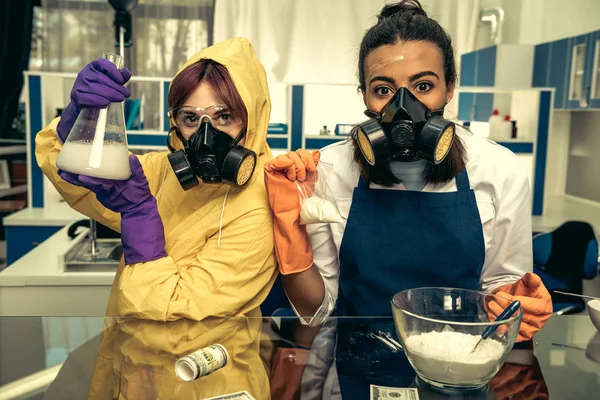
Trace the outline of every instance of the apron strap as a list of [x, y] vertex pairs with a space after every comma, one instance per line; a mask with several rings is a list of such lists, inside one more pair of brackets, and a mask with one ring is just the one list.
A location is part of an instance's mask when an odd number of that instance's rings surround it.
[[463, 168], [456, 177], [455, 179], [456, 181], [457, 191], [462, 192], [469, 191], [471, 190], [470, 185], [470, 184], [467, 173], [465, 168]]
[[[462, 192], [471, 190], [470, 185], [469, 179], [465, 168], [463, 168], [455, 178], [456, 181], [457, 191]], [[359, 176], [359, 181], [357, 187], [363, 189], [369, 189], [370, 185], [366, 180]]]

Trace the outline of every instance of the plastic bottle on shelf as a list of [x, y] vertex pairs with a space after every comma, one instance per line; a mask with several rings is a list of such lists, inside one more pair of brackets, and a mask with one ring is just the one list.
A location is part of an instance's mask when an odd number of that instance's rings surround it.
[[503, 120], [501, 124], [501, 127], [499, 137], [500, 140], [511, 140], [513, 135], [513, 126], [511, 122], [511, 118], [510, 115], [505, 115]]
[[512, 120], [511, 122], [512, 126], [512, 131], [511, 138], [513, 139], [517, 139], [517, 134], [518, 130], [517, 126], [516, 121]]
[[489, 123], [489, 137], [492, 139], [497, 139], [500, 134], [501, 127], [502, 123], [502, 120], [499, 114], [499, 110], [494, 108], [493, 112], [488, 121]]

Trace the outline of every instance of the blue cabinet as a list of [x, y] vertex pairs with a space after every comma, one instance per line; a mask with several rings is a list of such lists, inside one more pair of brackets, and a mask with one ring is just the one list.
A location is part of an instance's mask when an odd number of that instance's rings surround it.
[[63, 226], [5, 226], [5, 228], [7, 255], [7, 260], [6, 260], [8, 267], [20, 258], [31, 251], [35, 247], [60, 230]]
[[476, 93], [474, 102], [475, 108], [474, 117], [473, 121], [478, 121], [487, 122], [492, 114], [493, 110], [493, 105], [494, 97], [493, 93]]
[[[461, 58], [460, 86], [489, 87], [493, 87], [495, 82], [497, 59], [497, 45], [472, 52], [464, 54]], [[459, 96], [458, 116], [459, 120], [468, 121], [488, 121], [493, 111], [493, 105], [494, 95], [490, 93], [462, 92]]]
[[590, 34], [584, 34], [576, 37], [572, 39], [569, 47], [568, 56], [570, 58], [569, 69], [569, 78], [567, 104], [567, 108], [573, 110], [584, 108], [586, 107], [586, 95], [585, 90], [586, 84], [585, 80], [588, 61], [590, 52], [589, 50]]
[[550, 69], [552, 65], [550, 62], [551, 53], [551, 49], [552, 43], [545, 43], [534, 46], [534, 60], [532, 82], [532, 87], [547, 87]]
[[555, 87], [554, 109], [574, 110], [590, 108], [600, 108], [600, 71], [599, 67], [600, 49], [600, 31], [574, 37], [562, 39], [557, 41], [536, 45], [534, 52], [534, 64], [532, 78], [532, 87]]
[[493, 87], [495, 83], [497, 46], [493, 46], [469, 53], [464, 54], [461, 58], [460, 85], [465, 86]]
[[590, 59], [590, 69], [589, 67], [590, 75], [588, 78], [590, 83], [589, 98], [589, 108], [595, 108], [600, 109], [600, 30], [594, 33], [592, 42], [590, 47], [593, 51], [593, 55]]
[[549, 70], [547, 87], [552, 87], [556, 88], [554, 102], [554, 107], [557, 109], [565, 109], [567, 105], [567, 87], [568, 67], [570, 60], [569, 53], [570, 39], [562, 39], [551, 44], [551, 53], [549, 59]]
[[465, 54], [461, 57], [460, 86], [475, 86], [475, 79], [477, 63], [477, 52], [473, 52]]
[[554, 109], [564, 109], [567, 107], [568, 67], [570, 60], [570, 55], [569, 51], [571, 42], [571, 39], [564, 39], [558, 41], [536, 45], [534, 52], [534, 63], [532, 81], [532, 87], [555, 87]]
[[475, 86], [486, 87], [493, 87], [495, 83], [497, 53], [497, 46], [491, 46], [493, 47], [484, 48], [477, 52], [477, 64], [475, 82]]
[[461, 92], [457, 95], [459, 96], [458, 101], [458, 119], [462, 121], [470, 121], [474, 119], [474, 107], [473, 109], [474, 101], [474, 93], [468, 92]]
[[464, 121], [474, 121], [487, 122], [489, 119], [493, 111], [494, 93], [484, 93], [462, 92], [459, 95], [458, 104], [459, 102], [458, 111], [458, 119]]
[[460, 86], [465, 87], [473, 86], [478, 87], [492, 87], [509, 90], [530, 87], [531, 83], [531, 73], [526, 71], [531, 71], [533, 67], [534, 55], [534, 48], [530, 45], [502, 44], [481, 49], [461, 55], [460, 76]]

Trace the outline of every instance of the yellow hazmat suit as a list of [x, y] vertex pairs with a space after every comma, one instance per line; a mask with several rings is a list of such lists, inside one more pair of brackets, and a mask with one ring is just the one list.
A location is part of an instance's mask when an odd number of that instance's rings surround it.
[[[100, 347], [88, 398], [161, 398], [204, 398], [242, 390], [246, 390], [258, 400], [270, 397], [267, 373], [259, 355], [261, 316], [259, 306], [268, 294], [276, 277], [273, 247], [272, 218], [264, 185], [263, 164], [272, 157], [266, 138], [271, 106], [264, 68], [257, 59], [251, 44], [246, 39], [236, 38], [215, 45], [201, 51], [187, 61], [180, 71], [201, 59], [211, 59], [226, 67], [247, 109], [248, 122], [245, 146], [256, 152], [258, 160], [254, 175], [245, 188], [237, 189], [227, 185], [201, 184], [192, 190], [184, 191], [179, 184], [167, 159], [167, 152], [144, 154], [140, 159], [165, 228], [167, 257], [149, 262], [119, 266], [109, 300], [107, 316], [107, 324]], [[120, 215], [102, 207], [93, 193], [63, 181], [57, 173], [56, 160], [62, 146], [56, 134], [57, 118], [36, 136], [36, 156], [39, 166], [72, 208], [116, 230], [120, 231]], [[183, 383], [174, 375], [174, 360], [179, 357], [214, 343], [222, 343], [231, 356], [227, 366], [213, 374], [191, 383]], [[173, 135], [171, 140], [175, 147], [181, 148], [181, 142]]]

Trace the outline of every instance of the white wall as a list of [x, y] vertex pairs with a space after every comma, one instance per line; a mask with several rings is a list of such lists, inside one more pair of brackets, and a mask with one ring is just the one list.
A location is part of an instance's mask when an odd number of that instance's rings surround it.
[[[502, 7], [505, 13], [501, 42], [503, 44], [520, 44], [520, 31], [522, 3], [528, 0], [481, 0], [481, 9], [489, 9], [497, 7]], [[476, 50], [494, 45], [490, 38], [491, 32], [491, 27], [489, 23], [480, 22], [477, 26], [475, 44]]]
[[270, 123], [292, 123], [289, 117], [291, 114], [290, 90], [289, 86], [281, 84], [274, 83], [269, 85], [269, 89], [271, 104]]
[[[357, 62], [360, 43], [365, 32], [377, 21], [376, 17], [385, 3], [390, 3], [395, 0], [217, 0], [215, 4], [215, 17], [214, 40], [218, 42], [236, 36], [246, 36], [253, 44], [259, 58], [264, 65], [270, 83], [307, 84], [356, 84]], [[451, 36], [457, 54], [472, 50], [475, 22], [478, 18], [479, 0], [420, 0], [423, 7]]]
[[554, 112], [551, 116], [551, 127], [548, 140], [548, 147], [545, 182], [545, 194], [549, 196], [560, 196], [565, 194], [569, 147], [571, 118], [572, 112]]
[[[481, 0], [481, 9], [487, 8], [502, 7], [505, 13], [505, 19], [501, 44], [537, 44], [586, 33], [600, 29], [600, 0], [574, 0], [570, 1], [560, 0]], [[493, 45], [490, 38], [490, 25], [479, 22], [477, 29], [475, 49], [479, 49]]]
[[600, 159], [599, 155], [600, 143], [600, 112], [582, 112], [572, 113], [571, 121], [569, 154], [566, 191], [569, 194], [595, 201], [600, 203]]
[[336, 124], [356, 124], [368, 119], [364, 114], [365, 107], [362, 96], [354, 85], [307, 85], [304, 87], [303, 132], [306, 135], [318, 135], [322, 127], [326, 125], [333, 135]]
[[546, 42], [586, 33], [600, 29], [600, 1], [596, 0], [523, 0], [520, 29], [520, 44], [533, 44]]

